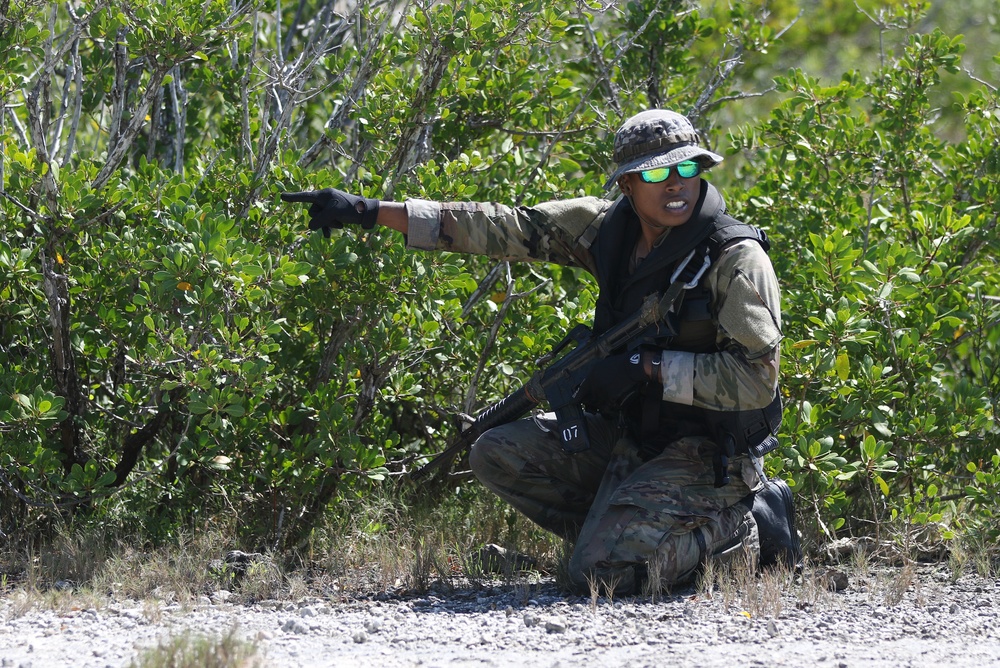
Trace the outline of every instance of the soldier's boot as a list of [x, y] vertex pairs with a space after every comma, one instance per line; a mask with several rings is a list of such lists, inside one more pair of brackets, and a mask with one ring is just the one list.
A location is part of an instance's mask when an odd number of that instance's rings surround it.
[[752, 513], [757, 525], [760, 544], [760, 567], [769, 567], [780, 565], [801, 571], [803, 560], [798, 533], [795, 526], [795, 521], [792, 492], [784, 480], [772, 479], [765, 483], [765, 487], [754, 495], [752, 506]]

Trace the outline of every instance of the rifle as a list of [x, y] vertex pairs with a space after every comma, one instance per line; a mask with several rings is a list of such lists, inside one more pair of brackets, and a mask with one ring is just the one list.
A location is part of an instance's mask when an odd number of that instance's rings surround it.
[[[553, 350], [538, 361], [539, 368], [524, 386], [488, 408], [441, 453], [411, 475], [411, 479], [418, 479], [451, 461], [455, 455], [470, 447], [478, 437], [491, 428], [512, 422], [522, 417], [544, 399], [556, 413], [558, 436], [567, 452], [583, 452], [590, 446], [583, 412], [574, 395], [595, 363], [639, 338], [653, 325], [673, 330], [666, 318], [674, 309], [683, 291], [694, 287], [712, 262], [707, 253], [691, 279], [684, 273], [697, 250], [692, 250], [678, 265], [671, 278], [671, 283], [661, 296], [655, 293], [648, 296], [636, 313], [595, 338], [587, 325], [577, 325]], [[572, 342], [576, 343], [574, 348], [553, 363], [554, 358]]]

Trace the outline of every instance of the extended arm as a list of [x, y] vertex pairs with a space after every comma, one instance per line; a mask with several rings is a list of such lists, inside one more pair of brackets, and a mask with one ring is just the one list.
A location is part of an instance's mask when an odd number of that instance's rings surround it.
[[543, 203], [533, 207], [518, 207], [482, 202], [445, 203], [415, 199], [402, 203], [361, 197], [331, 188], [321, 190], [281, 193], [283, 201], [308, 204], [309, 228], [330, 235], [330, 230], [356, 224], [370, 230], [377, 224], [405, 234], [410, 249], [437, 250], [484, 255], [500, 260], [521, 261], [544, 261], [594, 270], [588, 233], [596, 229], [613, 202], [593, 197], [587, 197]]

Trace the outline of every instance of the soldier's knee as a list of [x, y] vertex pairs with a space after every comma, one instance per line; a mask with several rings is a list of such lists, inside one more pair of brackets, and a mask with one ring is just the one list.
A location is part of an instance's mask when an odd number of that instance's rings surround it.
[[469, 454], [469, 461], [470, 467], [476, 477], [482, 479], [483, 475], [492, 468], [492, 461], [490, 455], [490, 445], [483, 442], [482, 437], [473, 444]]
[[469, 453], [469, 464], [474, 474], [481, 480], [492, 478], [495, 471], [499, 468], [499, 463], [504, 460], [502, 453], [505, 449], [505, 441], [501, 436], [502, 426], [487, 431], [476, 440]]

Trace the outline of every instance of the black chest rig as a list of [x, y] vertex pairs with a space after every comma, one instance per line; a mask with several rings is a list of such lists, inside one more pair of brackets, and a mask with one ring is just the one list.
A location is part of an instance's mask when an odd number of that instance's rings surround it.
[[[727, 215], [722, 197], [710, 183], [702, 180], [702, 190], [691, 219], [682, 226], [671, 229], [668, 236], [654, 248], [632, 274], [628, 272], [631, 256], [641, 233], [640, 223], [628, 200], [622, 196], [605, 217], [591, 250], [597, 264], [597, 278], [600, 291], [595, 312], [594, 333], [602, 333], [636, 311], [647, 295], [665, 291], [675, 276], [691, 283], [667, 326], [651, 326], [646, 334], [634, 343], [633, 349], [647, 347], [696, 353], [718, 352], [717, 327], [712, 318], [712, 295], [699, 278], [729, 244], [742, 239], [754, 239], [767, 251], [770, 245], [763, 231]], [[655, 456], [668, 442], [687, 435], [711, 435], [721, 447], [716, 463], [716, 485], [728, 483], [728, 460], [736, 454], [748, 452], [760, 456], [777, 446], [775, 435], [781, 419], [781, 404], [779, 394], [767, 409], [736, 412], [719, 412], [662, 401], [662, 389], [658, 387], [648, 389], [645, 397], [636, 397], [621, 408], [621, 414], [640, 436], [644, 455]]]

